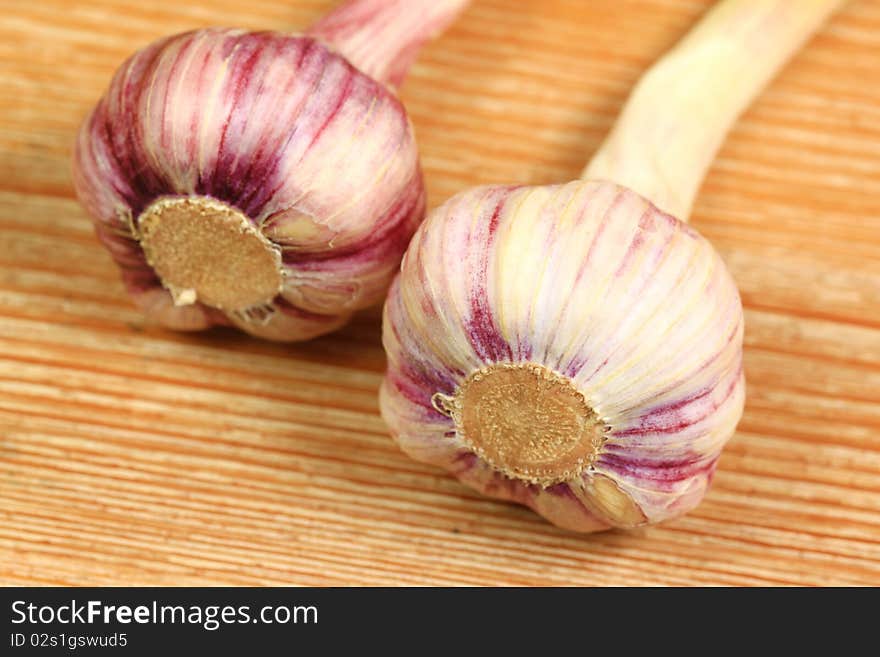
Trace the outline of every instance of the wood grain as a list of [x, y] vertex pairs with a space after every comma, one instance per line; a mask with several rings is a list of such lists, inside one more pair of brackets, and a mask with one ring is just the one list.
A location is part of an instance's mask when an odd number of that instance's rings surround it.
[[[856, 0], [818, 35], [737, 125], [703, 186], [692, 221], [719, 248], [740, 284], [747, 312], [746, 363], [749, 386], [746, 412], [705, 502], [686, 518], [637, 532], [578, 536], [551, 527], [524, 509], [482, 499], [437, 470], [412, 462], [396, 450], [378, 417], [376, 392], [384, 365], [378, 311], [365, 312], [341, 332], [307, 344], [271, 345], [225, 330], [184, 336], [152, 327], [136, 312], [70, 188], [69, 159], [75, 129], [130, 50], [166, 33], [212, 24], [283, 29], [305, 26], [332, 3], [328, 0], [23, 2], [0, 0], [0, 581], [6, 584], [582, 584], [878, 585], [880, 576], [880, 2]], [[403, 89], [420, 141], [432, 205], [471, 185], [495, 182], [541, 183], [573, 179], [605, 134], [633, 81], [709, 6], [705, 0], [528, 0], [477, 0], [458, 25], [426, 50]]]

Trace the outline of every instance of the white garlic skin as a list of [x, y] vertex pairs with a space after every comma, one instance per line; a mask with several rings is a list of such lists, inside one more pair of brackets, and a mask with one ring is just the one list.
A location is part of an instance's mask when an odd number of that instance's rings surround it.
[[[660, 210], [635, 193], [608, 182], [577, 181], [564, 185], [537, 187], [482, 187], [458, 195], [430, 214], [412, 240], [385, 306], [383, 340], [388, 356], [388, 370], [381, 389], [381, 412], [399, 446], [414, 459], [447, 468], [465, 483], [487, 495], [524, 504], [561, 527], [585, 532], [650, 524], [683, 514], [700, 503], [710, 483], [722, 448], [733, 433], [743, 410], [745, 386], [742, 365], [743, 314], [738, 290], [719, 256], [697, 231]], [[507, 476], [477, 456], [457, 432], [455, 423], [431, 403], [436, 392], [451, 398], [470, 374], [494, 363], [535, 363], [569, 379], [606, 426], [604, 440], [592, 464], [564, 483], [545, 487]]]
[[[412, 127], [396, 95], [313, 37], [220, 28], [210, 28], [164, 38], [135, 53], [116, 73], [108, 90], [80, 129], [74, 159], [74, 181], [78, 196], [93, 219], [98, 235], [121, 269], [126, 288], [144, 312], [170, 329], [196, 330], [219, 324], [233, 324], [254, 335], [279, 340], [307, 339], [339, 327], [357, 310], [382, 300], [410, 237], [424, 215], [425, 195]], [[178, 306], [146, 259], [137, 238], [138, 215], [157, 198], [200, 197], [221, 201], [243, 212], [282, 253], [284, 284], [260, 322], [198, 302]]]

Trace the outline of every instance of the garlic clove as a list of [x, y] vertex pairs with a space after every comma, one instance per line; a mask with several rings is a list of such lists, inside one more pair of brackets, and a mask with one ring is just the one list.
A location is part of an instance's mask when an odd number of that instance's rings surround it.
[[278, 244], [289, 254], [302, 251], [307, 252], [311, 250], [319, 252], [327, 248], [339, 234], [320, 221], [315, 215], [297, 208], [289, 208], [275, 213], [263, 221], [261, 225], [263, 234], [274, 243]]
[[425, 198], [423, 187], [412, 187], [412, 195], [404, 195], [393, 212], [401, 216], [402, 220], [395, 218], [390, 222], [391, 230], [377, 232], [355, 248], [338, 249], [341, 253], [332, 257], [299, 252], [284, 251], [285, 261], [293, 264], [287, 268], [287, 278], [281, 295], [295, 306], [314, 312], [332, 312], [336, 309], [357, 309], [380, 302], [386, 294], [388, 283], [399, 270], [399, 263], [417, 224], [414, 220], [424, 214]]

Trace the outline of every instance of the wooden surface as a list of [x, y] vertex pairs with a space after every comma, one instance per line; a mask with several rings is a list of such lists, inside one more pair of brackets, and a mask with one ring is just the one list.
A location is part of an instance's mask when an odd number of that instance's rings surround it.
[[[880, 1], [854, 0], [785, 71], [732, 133], [702, 189], [692, 222], [720, 249], [741, 288], [746, 310], [747, 408], [705, 503], [685, 518], [646, 530], [579, 536], [553, 528], [525, 509], [482, 499], [438, 470], [409, 461], [387, 437], [377, 411], [376, 392], [384, 365], [378, 311], [365, 312], [340, 333], [302, 345], [269, 345], [227, 330], [185, 336], [149, 326], [132, 306], [70, 187], [69, 161], [74, 132], [117, 66], [132, 49], [166, 33], [212, 24], [283, 29], [305, 26], [332, 3], [328, 0], [0, 1], [0, 582], [34, 584], [880, 584]], [[597, 146], [638, 74], [679, 37], [709, 4], [701, 0], [478, 0], [458, 24], [424, 52], [403, 91], [420, 140], [432, 206], [469, 185], [494, 182], [541, 183], [573, 179]]]

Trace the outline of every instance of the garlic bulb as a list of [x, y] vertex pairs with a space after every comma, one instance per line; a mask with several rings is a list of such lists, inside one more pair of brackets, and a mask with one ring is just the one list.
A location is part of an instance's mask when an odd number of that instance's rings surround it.
[[278, 340], [307, 339], [341, 326], [355, 310], [382, 300], [408, 241], [424, 214], [425, 194], [412, 127], [391, 85], [401, 82], [420, 45], [456, 17], [466, 0], [351, 0], [316, 24], [305, 36], [215, 28], [199, 30], [162, 39], [135, 53], [115, 74], [109, 89], [80, 129], [73, 162], [77, 194], [94, 221], [98, 235], [120, 267], [128, 291], [148, 316], [171, 328], [190, 330], [231, 323], [251, 334]]
[[381, 391], [381, 411], [396, 441], [411, 457], [449, 469], [463, 482], [488, 495], [527, 505], [555, 524], [578, 531], [636, 527], [680, 515], [698, 504], [709, 486], [723, 446], [732, 435], [743, 409], [745, 388], [742, 364], [743, 315], [736, 285], [712, 246], [684, 222], [701, 178], [727, 130], [752, 97], [838, 3], [827, 0], [813, 2], [726, 0], [709, 13], [682, 43], [647, 73], [632, 95], [616, 127], [579, 182], [538, 187], [490, 186], [461, 193], [432, 213], [414, 236], [385, 306], [383, 338], [389, 367]]

